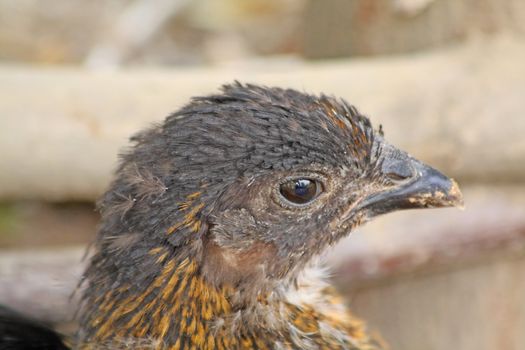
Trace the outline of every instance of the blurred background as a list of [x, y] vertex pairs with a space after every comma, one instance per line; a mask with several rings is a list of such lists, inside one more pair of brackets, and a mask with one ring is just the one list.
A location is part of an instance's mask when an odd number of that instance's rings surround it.
[[98, 217], [93, 203], [108, 185], [120, 151], [130, 135], [182, 106], [191, 96], [215, 92], [221, 84], [237, 80], [337, 95], [348, 100], [384, 129], [388, 140], [458, 180], [465, 196], [466, 208], [405, 212], [388, 215], [356, 231], [327, 256], [334, 267], [334, 279], [353, 310], [390, 344], [392, 349], [525, 350], [525, 3], [521, 0], [98, 0], [87, 1], [71, 0], [0, 0], [0, 303], [69, 330], [75, 328], [71, 321], [76, 299], [69, 299], [84, 264], [81, 260], [87, 244], [94, 239]]

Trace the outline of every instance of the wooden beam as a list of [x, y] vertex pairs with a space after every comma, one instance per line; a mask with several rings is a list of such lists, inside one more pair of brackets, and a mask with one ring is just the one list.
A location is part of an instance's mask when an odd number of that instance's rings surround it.
[[388, 140], [453, 176], [466, 181], [523, 181], [525, 177], [525, 119], [522, 114], [525, 109], [525, 44], [504, 38], [426, 54], [374, 59], [319, 63], [291, 62], [270, 62], [263, 64], [243, 64], [213, 68], [135, 69], [112, 71], [93, 71], [75, 68], [44, 68], [0, 65], [0, 199], [34, 198], [48, 200], [93, 200], [103, 192], [116, 165], [118, 151], [125, 146], [130, 135], [144, 127], [158, 121], [187, 102], [191, 96], [216, 92], [219, 85], [237, 80], [296, 88], [310, 92], [322, 92], [343, 97], [371, 117], [375, 125], [383, 124]]
[[[407, 211], [384, 216], [361, 228], [339, 243], [328, 255], [328, 263], [334, 267], [334, 279], [343, 291], [349, 293], [365, 290], [374, 290], [391, 281], [401, 281], [412, 275], [421, 278], [438, 273], [449, 273], [475, 265], [489, 265], [496, 260], [523, 260], [525, 251], [525, 193], [523, 187], [477, 187], [464, 189], [467, 207], [466, 211], [451, 209]], [[70, 321], [78, 302], [74, 291], [85, 265], [85, 247], [46, 250], [0, 251], [0, 303], [46, 321], [59, 322]], [[450, 286], [452, 296], [455, 286]]]

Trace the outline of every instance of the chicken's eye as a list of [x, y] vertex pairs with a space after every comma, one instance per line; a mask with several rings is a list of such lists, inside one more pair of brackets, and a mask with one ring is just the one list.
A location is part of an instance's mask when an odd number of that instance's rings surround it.
[[305, 204], [310, 202], [316, 198], [320, 194], [322, 190], [322, 185], [318, 181], [311, 179], [303, 178], [288, 181], [280, 185], [280, 192], [283, 197], [288, 201], [294, 204]]

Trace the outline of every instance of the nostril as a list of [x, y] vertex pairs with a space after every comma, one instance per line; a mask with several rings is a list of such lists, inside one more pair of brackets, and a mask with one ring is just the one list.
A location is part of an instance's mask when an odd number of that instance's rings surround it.
[[382, 168], [383, 173], [386, 177], [392, 181], [397, 182], [404, 181], [413, 177], [415, 172], [413, 167], [409, 161], [401, 160], [393, 160], [383, 164], [383, 170]]
[[411, 177], [411, 174], [405, 175], [407, 174], [401, 174], [393, 172], [391, 172], [386, 174], [386, 176], [391, 180], [396, 182], [403, 181]]

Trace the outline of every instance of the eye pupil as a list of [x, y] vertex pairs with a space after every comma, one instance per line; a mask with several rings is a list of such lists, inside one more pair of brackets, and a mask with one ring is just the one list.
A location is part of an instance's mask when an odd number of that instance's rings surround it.
[[320, 191], [321, 185], [317, 181], [304, 178], [292, 180], [286, 182], [281, 185], [280, 190], [281, 195], [288, 201], [297, 204], [305, 204], [311, 201], [316, 198]]
[[308, 193], [309, 186], [311, 185], [311, 181], [306, 179], [300, 179], [295, 182], [295, 194], [298, 196], [306, 196]]

